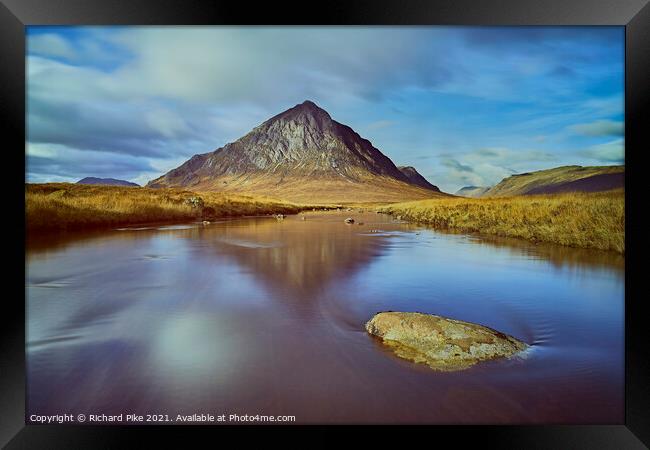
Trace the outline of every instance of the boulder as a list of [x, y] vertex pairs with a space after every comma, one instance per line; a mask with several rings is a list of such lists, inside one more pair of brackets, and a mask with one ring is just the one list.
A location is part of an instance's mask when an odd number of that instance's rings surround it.
[[185, 198], [185, 203], [189, 205], [193, 208], [203, 208], [204, 204], [203, 199], [197, 196], [193, 196], [186, 199]]
[[348, 224], [353, 224], [355, 222], [353, 218], [347, 217], [349, 218], [347, 218], [343, 221]]
[[412, 312], [380, 312], [364, 325], [367, 332], [377, 337], [399, 357], [418, 363], [424, 363], [434, 370], [445, 371], [453, 371], [466, 369], [481, 361], [511, 357], [527, 349], [527, 344], [511, 336], [481, 325], [447, 318], [441, 316]]

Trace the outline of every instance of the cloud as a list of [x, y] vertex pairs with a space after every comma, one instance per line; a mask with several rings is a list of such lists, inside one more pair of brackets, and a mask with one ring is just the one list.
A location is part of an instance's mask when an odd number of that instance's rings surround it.
[[503, 50], [512, 49], [521, 49], [529, 51], [547, 50], [555, 46], [566, 46], [566, 41], [571, 40], [575, 42], [587, 42], [591, 44], [596, 44], [600, 47], [621, 45], [621, 41], [624, 30], [620, 27], [583, 27], [578, 34], [570, 27], [466, 27], [464, 35], [466, 40], [474, 46], [481, 47], [492, 47]]
[[108, 177], [120, 178], [130, 180], [144, 173], [154, 173], [155, 171], [148, 159], [124, 155], [118, 155], [111, 153], [76, 149], [60, 145], [42, 144], [36, 144], [28, 143], [26, 168], [28, 181], [39, 182], [50, 180], [65, 181], [73, 182], [87, 176]]
[[463, 172], [474, 173], [474, 169], [468, 165], [464, 165], [460, 163], [456, 160], [452, 158], [444, 158], [441, 162], [442, 165], [449, 168], [453, 169], [459, 172]]
[[77, 55], [71, 44], [64, 38], [56, 34], [50, 33], [52, 34], [42, 34], [30, 37], [27, 42], [27, 50], [29, 54], [64, 58], [67, 59], [72, 59]]
[[[416, 34], [409, 32], [396, 32], [390, 41], [382, 38], [384, 34], [381, 30], [367, 29], [360, 32], [353, 29], [333, 28], [289, 28], [275, 27], [245, 30], [231, 27], [138, 27], [120, 31], [111, 37], [111, 42], [122, 47], [134, 57], [127, 63], [110, 74], [119, 80], [119, 85], [137, 95], [150, 95], [189, 101], [215, 101], [226, 102], [245, 98], [262, 105], [277, 105], [277, 101], [297, 103], [309, 96], [324, 96], [342, 92], [360, 97], [373, 97], [382, 92], [381, 86], [396, 82], [411, 82], [419, 75], [409, 71], [376, 70], [394, 64], [409, 66], [418, 51]], [[427, 82], [440, 71], [430, 73]]]
[[152, 130], [157, 131], [163, 136], [167, 138], [172, 138], [185, 134], [189, 131], [189, 127], [183, 118], [174, 112], [168, 109], [157, 108], [147, 111], [144, 117], [146, 122]]
[[[531, 89], [547, 92], [558, 87], [548, 83], [527, 84], [526, 76], [554, 77], [548, 74], [548, 65], [587, 76], [585, 68], [572, 63], [585, 49], [566, 46], [567, 33], [550, 32], [525, 29], [510, 31], [503, 29], [453, 29], [442, 27], [397, 28], [273, 27], [243, 29], [235, 27], [123, 27], [112, 31], [85, 33], [76, 42], [86, 61], [95, 62], [88, 49], [93, 49], [99, 54], [124, 54], [123, 63], [95, 79], [101, 90], [124, 96], [157, 96], [175, 100], [198, 101], [240, 101], [243, 97], [259, 104], [277, 105], [278, 101], [297, 103], [308, 97], [351, 96], [376, 102], [402, 86], [488, 98], [504, 98], [521, 101], [523, 94], [534, 93]], [[494, 39], [501, 44], [496, 48], [484, 44]], [[34, 35], [29, 40], [37, 42], [45, 35]], [[574, 39], [577, 32], [568, 33]]]
[[624, 133], [624, 122], [620, 121], [606, 120], [598, 120], [593, 122], [577, 124], [568, 127], [571, 131], [588, 136], [622, 136]]
[[622, 94], [609, 96], [598, 96], [587, 99], [581, 106], [587, 111], [596, 116], [601, 116], [622, 115], [624, 112], [624, 98]]
[[461, 187], [469, 185], [480, 186], [492, 186], [506, 177], [518, 172], [543, 169], [553, 165], [557, 159], [556, 155], [544, 151], [533, 149], [512, 149], [504, 147], [487, 147], [468, 152], [464, 152], [453, 155], [445, 153], [439, 155], [438, 168], [433, 170], [430, 179], [442, 186], [449, 192], [454, 192]]
[[[53, 34], [29, 35], [31, 52], [28, 57], [28, 142], [56, 144], [78, 149], [153, 157], [189, 156], [209, 151], [238, 138], [262, 121], [307, 98], [345, 104], [356, 101], [377, 101], [388, 86], [415, 83], [436, 83], [444, 69], [439, 67], [427, 74], [419, 70], [377, 70], [394, 64], [408, 68], [423, 50], [416, 44], [419, 33], [398, 32], [389, 40], [382, 39], [386, 32], [369, 28], [361, 32], [352, 29], [314, 28], [301, 29], [285, 28], [242, 29], [230, 27], [128, 27], [105, 31], [79, 31], [73, 47], [66, 38]], [[107, 54], [123, 55], [121, 63], [106, 66]], [[379, 121], [370, 127], [376, 129], [388, 127], [391, 121]], [[346, 45], [351, 52], [339, 52]]]
[[614, 163], [623, 164], [625, 161], [624, 139], [617, 139], [608, 142], [592, 146], [580, 153], [586, 157], [597, 161], [600, 163]]
[[523, 149], [517, 150], [501, 147], [492, 147], [490, 148], [481, 148], [464, 156], [468, 159], [477, 162], [489, 162], [493, 164], [497, 164], [502, 165], [525, 162], [550, 161], [556, 160], [557, 156], [551, 153], [544, 151], [532, 149]]
[[[32, 155], [32, 175], [56, 177], [55, 169], [75, 177], [82, 169], [92, 172], [93, 162], [109, 168], [105, 159], [113, 155], [118, 162], [109, 170], [124, 170], [125, 175], [111, 173], [115, 178], [142, 177], [150, 171], [164, 171], [195, 153], [208, 152], [238, 138], [264, 120], [306, 99], [314, 100], [339, 120], [367, 133], [378, 148], [392, 152], [390, 157], [407, 165], [434, 145], [450, 149], [449, 161], [439, 166], [457, 176], [480, 178], [487, 183], [507, 172], [554, 159], [542, 150], [514, 151], [527, 145], [532, 136], [543, 136], [547, 146], [558, 145], [555, 133], [573, 124], [584, 125], [603, 117], [622, 115], [622, 32], [584, 28], [350, 27], [83, 27], [39, 29], [28, 32], [27, 127], [29, 146], [58, 148], [55, 156]], [[597, 92], [603, 84], [616, 86], [620, 78], [620, 88]], [[74, 173], [63, 164], [55, 165], [57, 158], [75, 166]], [[87, 165], [74, 165], [68, 155], [73, 154]], [[526, 142], [516, 140], [517, 133], [528, 138]]]
[[471, 167], [460, 163], [460, 162], [452, 158], [443, 158], [440, 163], [443, 167], [447, 168], [447, 170], [442, 177], [438, 174], [434, 174], [430, 175], [430, 179], [439, 180], [443, 181], [445, 184], [464, 185], [480, 185], [484, 183], [484, 178]]
[[[74, 102], [52, 102], [29, 99], [28, 106], [27, 134], [30, 143], [40, 143], [59, 144], [79, 149], [134, 155], [158, 157], [175, 153], [173, 138], [177, 138], [180, 144], [192, 136], [177, 123], [173, 124], [173, 113], [153, 113], [145, 106], [104, 104], [80, 101]], [[164, 119], [173, 127], [166, 130], [163, 127]]]

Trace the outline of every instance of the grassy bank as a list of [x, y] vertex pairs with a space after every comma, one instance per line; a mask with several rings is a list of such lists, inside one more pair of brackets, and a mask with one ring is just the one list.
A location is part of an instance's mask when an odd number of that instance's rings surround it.
[[428, 224], [438, 228], [455, 230], [463, 232], [475, 232], [526, 239], [538, 242], [547, 242], [570, 246], [614, 251], [624, 253], [625, 249], [625, 215], [624, 194], [621, 190], [601, 193], [569, 193], [565, 194], [498, 198], [448, 198], [401, 203], [382, 207], [379, 211], [401, 216], [405, 219]]
[[153, 189], [134, 187], [83, 185], [64, 183], [26, 184], [26, 221], [28, 230], [78, 229], [106, 227], [147, 223], [178, 222], [201, 219], [270, 214], [293, 214], [308, 207], [271, 199], [232, 194], [195, 192], [178, 189]]

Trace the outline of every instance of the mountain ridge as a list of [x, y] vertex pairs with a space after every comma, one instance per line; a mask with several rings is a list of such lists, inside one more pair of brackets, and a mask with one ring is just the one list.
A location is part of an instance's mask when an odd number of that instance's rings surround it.
[[624, 188], [625, 170], [625, 165], [611, 166], [584, 166], [572, 165], [512, 175], [504, 179], [484, 193], [481, 197], [497, 197], [521, 195], [547, 194], [569, 192], [596, 192], [620, 188]]
[[110, 178], [86, 177], [76, 182], [76, 184], [102, 185], [126, 186], [139, 187], [141, 185], [134, 183], [125, 180]]
[[417, 185], [421, 187], [435, 191], [440, 192], [440, 189], [436, 186], [432, 184], [423, 176], [412, 166], [398, 166], [398, 168], [409, 180], [412, 184]]

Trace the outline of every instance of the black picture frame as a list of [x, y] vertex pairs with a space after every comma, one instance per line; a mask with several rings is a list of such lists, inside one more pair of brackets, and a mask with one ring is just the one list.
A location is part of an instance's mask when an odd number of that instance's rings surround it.
[[[647, 142], [650, 68], [650, 7], [647, 0], [492, 0], [445, 0], [437, 1], [415, 0], [339, 0], [311, 5], [304, 2], [249, 2], [226, 0], [0, 0], [0, 65], [2, 72], [0, 87], [0, 115], [4, 125], [5, 203], [9, 202], [13, 213], [4, 220], [9, 226], [5, 247], [11, 252], [6, 259], [8, 284], [17, 289], [3, 296], [2, 357], [0, 396], [0, 443], [8, 448], [105, 448], [149, 446], [153, 439], [170, 443], [176, 440], [186, 445], [190, 438], [223, 439], [223, 433], [233, 428], [195, 426], [149, 427], [125, 426], [25, 425], [25, 321], [24, 294], [24, 267], [15, 262], [24, 251], [24, 173], [25, 155], [20, 156], [18, 149], [25, 146], [25, 25], [225, 25], [486, 25], [621, 25], [626, 29], [625, 96], [626, 188], [626, 284], [625, 314], [626, 364], [625, 423], [621, 425], [557, 426], [433, 426], [414, 429], [432, 442], [451, 437], [455, 445], [471, 442], [490, 443], [501, 448], [646, 448], [650, 443], [650, 361], [647, 344], [650, 340], [642, 308], [646, 296], [634, 295], [640, 291], [642, 234], [639, 224], [641, 187], [643, 142]], [[281, 427], [266, 427], [267, 432]], [[319, 427], [321, 437], [328, 437]]]

